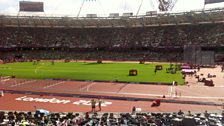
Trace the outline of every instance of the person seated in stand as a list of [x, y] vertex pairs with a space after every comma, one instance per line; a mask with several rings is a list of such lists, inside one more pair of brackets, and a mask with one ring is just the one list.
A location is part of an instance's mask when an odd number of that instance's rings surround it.
[[208, 73], [207, 78], [208, 78], [212, 77], [210, 73]]
[[200, 70], [200, 66], [197, 67], [198, 73]]
[[178, 110], [180, 111], [176, 114], [180, 115], [184, 115], [184, 111], [183, 113], [182, 110]]
[[191, 111], [188, 111], [188, 115], [187, 113], [188, 116], [192, 116]]
[[132, 114], [135, 114], [136, 112], [136, 107], [134, 105], [132, 109]]
[[206, 111], [208, 110], [205, 110], [204, 116], [208, 118], [210, 114]]

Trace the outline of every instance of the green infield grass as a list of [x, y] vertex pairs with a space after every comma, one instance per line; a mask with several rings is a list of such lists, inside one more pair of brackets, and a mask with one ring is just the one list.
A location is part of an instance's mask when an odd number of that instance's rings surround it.
[[[154, 71], [156, 64], [150, 63], [151, 64], [128, 63], [104, 63], [100, 64], [96, 63], [71, 62], [67, 63], [61, 62], [56, 62], [53, 64], [50, 62], [41, 62], [36, 65], [33, 64], [33, 62], [21, 62], [23, 63], [0, 64], [0, 76], [16, 76], [16, 78], [49, 79], [63, 79], [86, 80], [96, 80], [109, 81], [113, 81], [118, 80], [116, 81], [139, 82], [149, 82], [168, 83], [172, 83], [172, 81], [177, 81], [181, 86], [184, 82], [181, 72], [178, 70], [176, 74], [166, 73], [166, 68], [169, 68], [170, 64], [162, 64], [164, 70], [157, 70], [156, 75]], [[135, 69], [139, 72], [137, 76], [129, 76], [129, 69]]]

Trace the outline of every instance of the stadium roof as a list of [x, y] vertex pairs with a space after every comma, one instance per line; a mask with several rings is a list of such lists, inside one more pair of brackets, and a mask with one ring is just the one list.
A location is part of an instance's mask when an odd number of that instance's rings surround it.
[[[105, 16], [105, 17], [109, 15], [109, 13], [120, 13], [120, 15], [123, 13], [131, 12], [135, 15], [138, 13], [138, 15], [145, 15], [146, 11], [158, 11], [159, 2], [158, 1], [160, 0], [84, 0], [85, 1], [83, 5], [83, 7], [82, 5], [83, 0], [29, 0], [30, 1], [35, 1], [44, 2], [44, 10], [45, 12], [41, 14], [48, 15], [54, 15], [73, 16], [77, 16], [81, 7], [82, 7], [82, 8], [80, 14], [80, 16], [86, 16], [86, 14], [96, 14], [99, 16]], [[181, 11], [198, 10], [205, 8], [211, 8], [224, 7], [224, 3], [208, 4], [205, 7], [204, 4], [205, 0], [177, 0], [176, 4], [175, 5], [172, 10], [173, 11], [177, 12]], [[20, 0], [0, 0], [0, 15], [3, 14], [18, 14], [19, 6], [19, 1], [22, 1]]]

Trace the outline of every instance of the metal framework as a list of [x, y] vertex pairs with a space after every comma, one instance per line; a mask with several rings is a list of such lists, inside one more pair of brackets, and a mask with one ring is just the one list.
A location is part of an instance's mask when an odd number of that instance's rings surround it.
[[162, 11], [172, 11], [172, 10], [177, 2], [179, 0], [158, 0], [159, 4], [159, 10]]

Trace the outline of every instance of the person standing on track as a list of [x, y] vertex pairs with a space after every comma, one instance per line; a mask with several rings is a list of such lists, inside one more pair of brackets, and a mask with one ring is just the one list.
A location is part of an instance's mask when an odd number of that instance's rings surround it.
[[95, 107], [96, 109], [96, 102], [93, 98], [91, 101], [91, 104], [92, 108], [91, 112], [95, 112], [96, 111]]
[[98, 102], [99, 111], [101, 111], [102, 101], [100, 98]]

